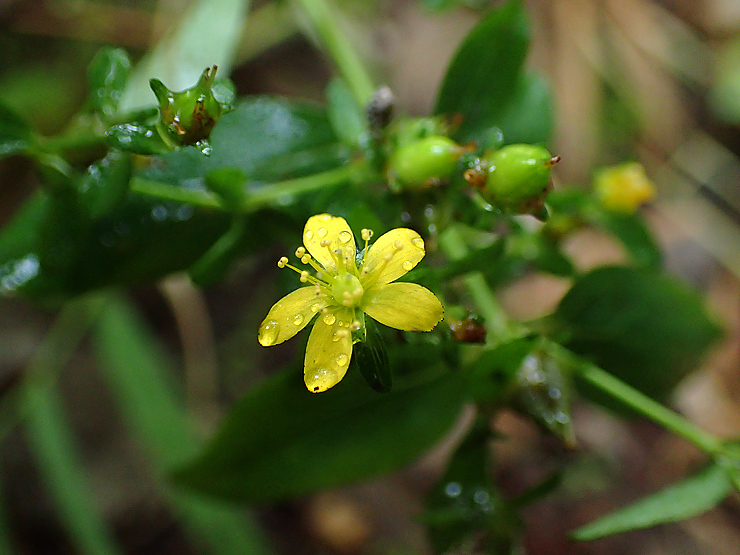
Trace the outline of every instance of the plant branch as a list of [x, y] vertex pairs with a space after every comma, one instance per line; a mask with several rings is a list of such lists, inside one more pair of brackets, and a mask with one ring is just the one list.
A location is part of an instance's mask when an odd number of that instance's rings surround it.
[[326, 0], [297, 0], [307, 14], [329, 55], [348, 84], [359, 106], [364, 107], [370, 100], [376, 88], [363, 63], [360, 59], [347, 37], [342, 31], [331, 9]]

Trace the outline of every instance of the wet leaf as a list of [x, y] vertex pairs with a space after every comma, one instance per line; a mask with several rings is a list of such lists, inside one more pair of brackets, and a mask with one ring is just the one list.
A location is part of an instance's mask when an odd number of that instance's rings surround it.
[[282, 372], [266, 380], [232, 408], [215, 438], [197, 460], [175, 473], [175, 481], [199, 491], [224, 498], [254, 502], [272, 501], [351, 483], [399, 469], [424, 453], [449, 429], [459, 414], [462, 401], [462, 385], [459, 376], [450, 376], [410, 388], [397, 387], [394, 392], [381, 395], [369, 389], [356, 373], [349, 373], [339, 385], [321, 394], [312, 394], [306, 390], [299, 369]]

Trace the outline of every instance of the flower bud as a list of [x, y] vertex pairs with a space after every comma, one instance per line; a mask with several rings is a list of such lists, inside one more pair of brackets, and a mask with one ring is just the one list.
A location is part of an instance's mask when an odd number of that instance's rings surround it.
[[393, 154], [390, 161], [388, 172], [388, 177], [392, 187], [394, 186], [399, 189], [416, 189], [431, 186], [449, 180], [452, 176], [463, 149], [452, 140], [447, 137], [439, 135], [433, 135], [409, 143], [398, 148]]
[[647, 176], [643, 166], [635, 161], [603, 169], [597, 173], [594, 182], [595, 192], [602, 206], [610, 211], [632, 214], [642, 205], [655, 197], [655, 188], [652, 182]]
[[551, 167], [559, 161], [559, 157], [553, 157], [548, 150], [540, 146], [524, 144], [512, 144], [484, 156], [484, 161], [488, 166], [488, 175], [482, 193], [495, 203], [505, 208], [530, 213], [536, 212], [542, 208], [546, 194], [551, 189]]

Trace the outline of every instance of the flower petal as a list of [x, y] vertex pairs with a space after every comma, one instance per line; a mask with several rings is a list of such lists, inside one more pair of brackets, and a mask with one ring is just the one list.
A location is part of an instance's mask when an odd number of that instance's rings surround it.
[[[331, 274], [337, 274], [337, 264], [333, 252], [340, 249], [348, 267], [354, 268], [356, 249], [354, 237], [350, 227], [344, 219], [327, 214], [321, 214], [310, 217], [304, 228], [303, 241], [306, 248], [312, 257], [318, 262]], [[325, 241], [329, 241], [328, 247], [320, 244]]]
[[311, 321], [315, 314], [327, 306], [329, 299], [326, 293], [317, 287], [313, 286], [302, 287], [290, 293], [275, 303], [260, 326], [258, 334], [259, 343], [263, 346], [270, 346], [278, 344], [291, 338], [301, 330]]
[[387, 284], [399, 278], [415, 267], [425, 254], [424, 241], [417, 232], [406, 228], [397, 228], [386, 233], [379, 238], [369, 247], [362, 272], [361, 282], [366, 289], [379, 284]]
[[383, 285], [372, 289], [366, 293], [363, 303], [365, 313], [382, 324], [394, 328], [407, 331], [431, 331], [444, 315], [444, 308], [435, 295], [427, 289], [417, 284], [401, 282]]
[[320, 316], [313, 328], [309, 337], [304, 362], [304, 381], [309, 391], [316, 393], [322, 392], [332, 387], [341, 381], [348, 368], [352, 353], [352, 338], [350, 328], [352, 320], [352, 311], [340, 310]]

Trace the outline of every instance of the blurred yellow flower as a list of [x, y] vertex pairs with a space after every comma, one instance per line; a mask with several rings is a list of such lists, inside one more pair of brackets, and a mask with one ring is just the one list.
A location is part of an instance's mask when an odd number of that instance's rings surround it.
[[647, 175], [643, 166], [636, 162], [629, 162], [601, 170], [596, 176], [594, 182], [594, 188], [597, 196], [604, 207], [610, 210], [627, 214], [633, 213], [644, 204], [652, 200], [656, 194], [654, 185]]
[[288, 264], [288, 258], [282, 257], [277, 264], [281, 268], [287, 267], [300, 274], [300, 281], [309, 284], [289, 294], [273, 305], [259, 329], [258, 338], [261, 345], [272, 346], [291, 338], [318, 316], [309, 337], [304, 363], [304, 381], [310, 392], [326, 391], [341, 381], [348, 369], [354, 343], [364, 340], [364, 314], [387, 326], [406, 331], [430, 331], [443, 318], [444, 310], [436, 296], [426, 288], [414, 283], [391, 283], [415, 267], [425, 254], [424, 240], [414, 230], [399, 227], [381, 236], [368, 248], [373, 231], [362, 229], [362, 236], [365, 247], [358, 257], [354, 235], [344, 218], [324, 214], [310, 217], [305, 226], [303, 236], [304, 247], [297, 248], [295, 255], [302, 263], [311, 267], [315, 274]]

